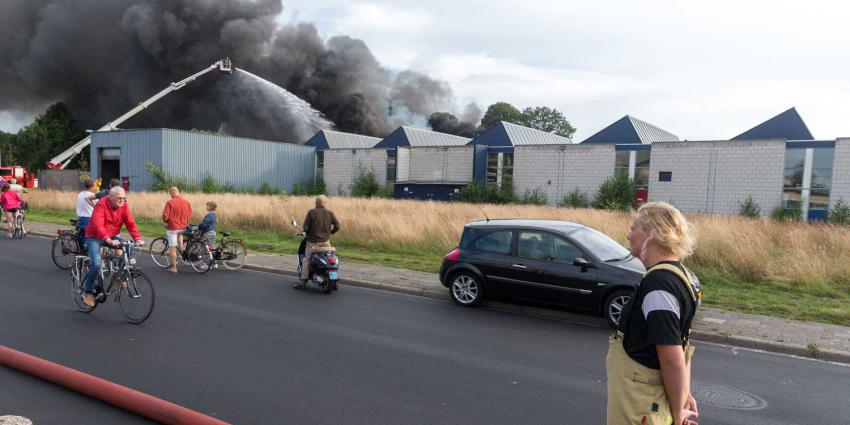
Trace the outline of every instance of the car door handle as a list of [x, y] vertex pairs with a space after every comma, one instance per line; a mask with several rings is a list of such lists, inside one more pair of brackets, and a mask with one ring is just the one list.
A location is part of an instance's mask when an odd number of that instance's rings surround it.
[[514, 268], [523, 269], [523, 270], [528, 268], [525, 265], [521, 264], [513, 264], [512, 267]]

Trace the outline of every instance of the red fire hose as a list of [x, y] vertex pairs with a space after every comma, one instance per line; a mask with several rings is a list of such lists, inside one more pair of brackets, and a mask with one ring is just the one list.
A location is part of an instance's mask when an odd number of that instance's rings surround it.
[[0, 345], [0, 364], [7, 366], [62, 386], [164, 424], [185, 425], [228, 425], [228, 423], [155, 397], [93, 376], [13, 349]]

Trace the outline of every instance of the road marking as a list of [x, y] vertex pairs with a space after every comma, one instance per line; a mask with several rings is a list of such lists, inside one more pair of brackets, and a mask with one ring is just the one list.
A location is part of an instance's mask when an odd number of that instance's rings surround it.
[[702, 318], [701, 321], [710, 323], [721, 324], [725, 323], [726, 320], [724, 319], [710, 318]]

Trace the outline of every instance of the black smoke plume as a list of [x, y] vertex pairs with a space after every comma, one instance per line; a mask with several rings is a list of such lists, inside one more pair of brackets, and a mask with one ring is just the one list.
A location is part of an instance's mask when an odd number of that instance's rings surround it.
[[[363, 41], [339, 35], [324, 41], [311, 23], [280, 25], [275, 19], [284, 11], [280, 0], [242, 0], [220, 1], [196, 0], [4, 0], [0, 5], [0, 111], [35, 113], [56, 101], [64, 100], [76, 118], [87, 128], [98, 128], [165, 87], [168, 83], [186, 77], [228, 55], [235, 66], [251, 72], [289, 90], [325, 115], [340, 130], [382, 137], [401, 124], [425, 123], [432, 111], [453, 111], [454, 99], [448, 84], [409, 70], [395, 75], [381, 66]], [[257, 84], [236, 74], [219, 76], [207, 75], [163, 99], [121, 126], [127, 128], [151, 126], [218, 131], [222, 128], [235, 135], [302, 143], [309, 135], [298, 115], [283, 110], [272, 95], [256, 93]]]

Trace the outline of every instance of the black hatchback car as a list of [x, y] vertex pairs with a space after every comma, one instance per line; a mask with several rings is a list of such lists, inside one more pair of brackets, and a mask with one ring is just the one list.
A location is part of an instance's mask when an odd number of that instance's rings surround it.
[[621, 312], [645, 272], [644, 266], [621, 245], [601, 232], [583, 225], [569, 222], [544, 220], [489, 220], [469, 223], [465, 226], [459, 246], [445, 256], [439, 275], [442, 284], [449, 289], [451, 298], [460, 305], [475, 306], [485, 297], [507, 299], [563, 307], [584, 313], [605, 316], [612, 327], [619, 323]]

